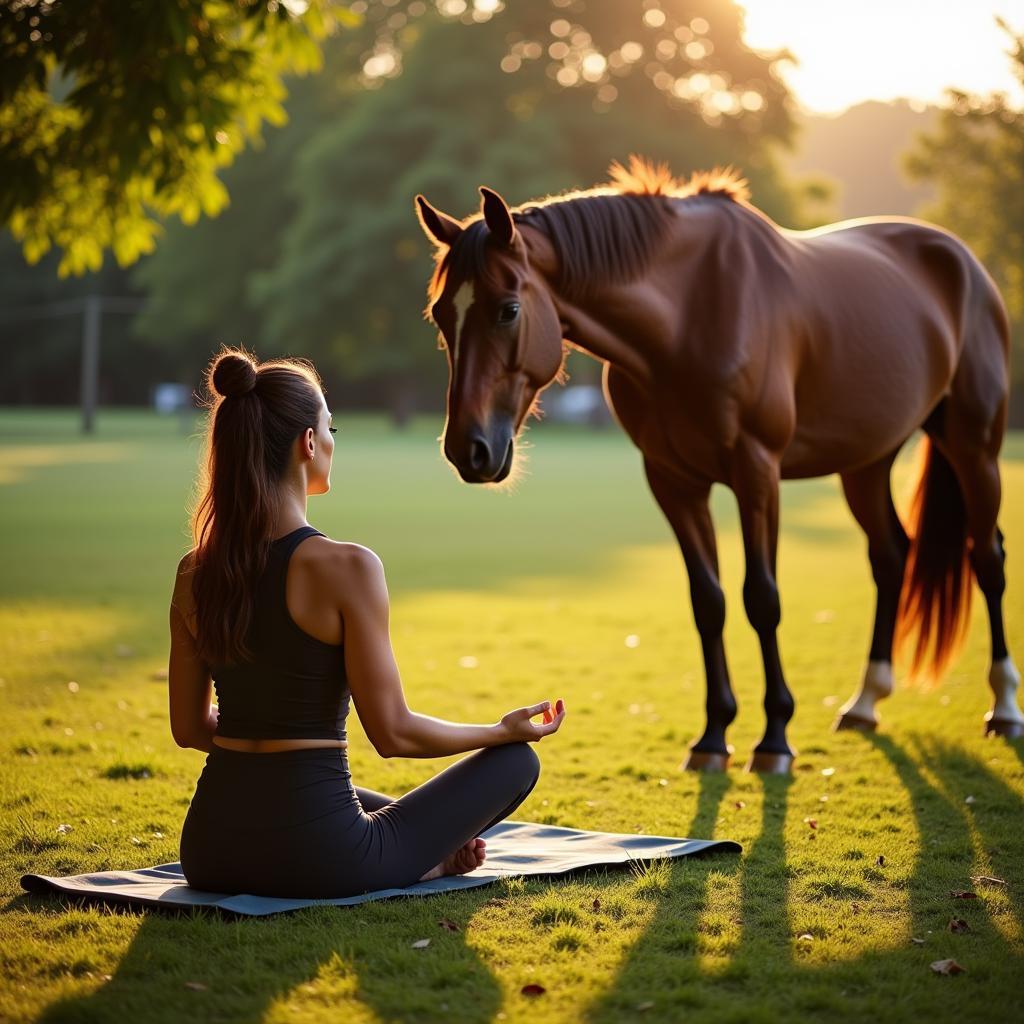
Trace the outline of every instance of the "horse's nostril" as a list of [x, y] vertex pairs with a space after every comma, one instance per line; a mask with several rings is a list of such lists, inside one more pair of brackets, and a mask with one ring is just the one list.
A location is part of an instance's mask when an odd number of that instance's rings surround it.
[[474, 471], [479, 471], [488, 465], [490, 460], [490, 453], [489, 448], [485, 440], [478, 438], [472, 441], [470, 448], [470, 462], [471, 466]]

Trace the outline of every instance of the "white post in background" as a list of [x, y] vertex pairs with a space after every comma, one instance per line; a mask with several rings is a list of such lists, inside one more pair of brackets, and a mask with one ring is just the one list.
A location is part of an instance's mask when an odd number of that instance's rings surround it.
[[92, 434], [94, 430], [98, 391], [100, 345], [100, 331], [102, 308], [102, 298], [96, 294], [86, 297], [84, 304], [82, 357], [81, 364], [81, 393], [82, 430], [83, 434]]

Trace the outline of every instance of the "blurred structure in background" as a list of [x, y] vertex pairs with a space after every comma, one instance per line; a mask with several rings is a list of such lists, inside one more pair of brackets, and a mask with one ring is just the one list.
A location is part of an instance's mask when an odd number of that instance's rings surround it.
[[542, 405], [545, 420], [581, 424], [597, 427], [605, 427], [614, 424], [614, 419], [605, 400], [602, 388], [594, 385], [580, 384], [574, 385], [570, 384], [561, 389], [550, 389], [543, 394]]

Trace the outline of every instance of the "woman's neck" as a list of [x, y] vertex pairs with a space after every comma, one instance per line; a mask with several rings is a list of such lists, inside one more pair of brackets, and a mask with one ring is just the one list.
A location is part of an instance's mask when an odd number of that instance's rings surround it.
[[277, 511], [275, 518], [275, 536], [283, 536], [303, 526], [308, 524], [307, 511], [308, 496], [304, 486], [294, 481], [290, 481], [285, 484], [280, 493]]

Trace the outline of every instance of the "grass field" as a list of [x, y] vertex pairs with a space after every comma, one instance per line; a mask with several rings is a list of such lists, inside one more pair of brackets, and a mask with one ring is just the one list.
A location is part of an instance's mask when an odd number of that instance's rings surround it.
[[[14, 1021], [583, 1021], [957, 1020], [1016, 1020], [1024, 993], [1024, 743], [982, 738], [989, 642], [979, 599], [965, 651], [944, 681], [929, 693], [903, 686], [882, 708], [883, 727], [874, 738], [829, 731], [836, 708], [857, 685], [866, 655], [874, 598], [864, 546], [832, 479], [784, 485], [780, 645], [798, 710], [789, 735], [800, 754], [792, 779], [756, 777], [741, 770], [763, 724], [758, 646], [741, 610], [741, 550], [732, 495], [716, 492], [715, 510], [728, 606], [727, 649], [741, 713], [731, 732], [736, 764], [724, 777], [683, 773], [679, 763], [703, 724], [703, 673], [679, 553], [644, 484], [638, 455], [617, 431], [590, 433], [544, 424], [531, 429], [527, 473], [511, 493], [460, 485], [438, 454], [436, 418], [397, 435], [380, 420], [340, 417], [332, 492], [310, 500], [309, 520], [332, 537], [365, 543], [382, 555], [391, 588], [393, 639], [410, 705], [420, 712], [484, 723], [519, 705], [564, 696], [569, 712], [560, 734], [539, 744], [542, 778], [514, 817], [593, 829], [736, 839], [744, 854], [495, 885], [459, 894], [237, 921], [199, 914], [174, 917], [81, 908], [20, 893], [19, 875], [133, 867], [177, 860], [177, 837], [204, 755], [173, 746], [166, 717], [167, 606], [177, 558], [188, 548], [185, 513], [199, 442], [178, 421], [134, 412], [103, 412], [95, 438], [82, 440], [73, 413], [0, 412], [0, 965], [0, 1020]], [[1021, 661], [1024, 618], [1024, 437], [1006, 446], [1003, 524], [1009, 553], [1008, 640]], [[361, 785], [397, 795], [454, 760], [379, 759], [351, 716], [353, 777]], [[928, 964], [954, 957], [967, 973], [939, 977]], [[971, 882], [983, 874], [1005, 880], [1006, 886]], [[521, 994], [529, 982], [546, 988], [540, 997]], [[950, 932], [951, 918], [966, 920], [967, 932]], [[952, 899], [954, 890], [975, 890], [977, 899]]]

